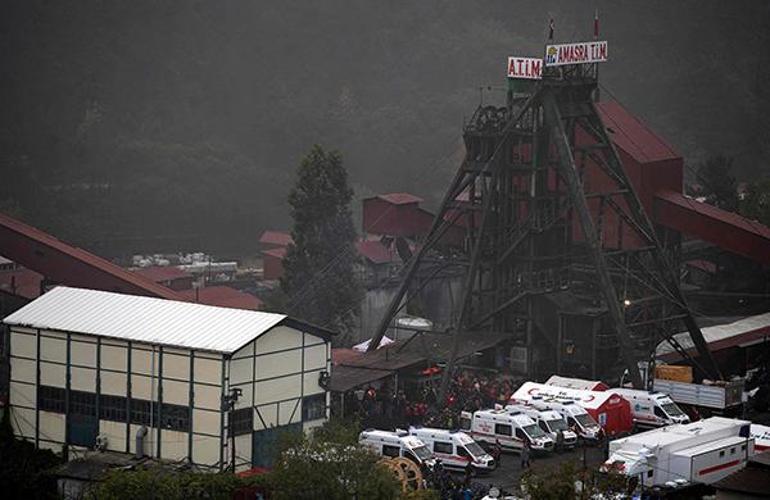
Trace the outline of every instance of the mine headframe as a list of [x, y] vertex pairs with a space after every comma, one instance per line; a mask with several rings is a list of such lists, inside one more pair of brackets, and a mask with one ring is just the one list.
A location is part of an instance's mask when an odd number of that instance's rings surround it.
[[718, 369], [681, 292], [673, 262], [663, 248], [621, 164], [619, 156], [594, 104], [598, 71], [596, 63], [544, 69], [543, 77], [522, 93], [510, 92], [505, 107], [480, 106], [464, 129], [466, 156], [447, 191], [427, 236], [405, 267], [404, 277], [369, 346], [374, 350], [401, 306], [415, 294], [414, 281], [439, 249], [447, 231], [462, 228], [465, 236], [461, 250], [442, 257], [465, 269], [460, 300], [451, 328], [452, 346], [445, 375], [452, 372], [460, 342], [477, 332], [505, 333], [526, 348], [527, 366], [531, 372], [532, 347], [541, 344], [558, 354], [564, 345], [554, 340], [548, 312], [540, 313], [544, 302], [562, 295], [605, 318], [605, 331], [594, 332], [594, 377], [610, 376], [625, 367], [635, 387], [643, 386], [638, 363], [648, 361], [660, 340], [668, 340], [683, 356], [692, 359], [673, 337], [676, 332], [688, 331], [701, 361], [695, 365], [703, 376], [720, 377]]

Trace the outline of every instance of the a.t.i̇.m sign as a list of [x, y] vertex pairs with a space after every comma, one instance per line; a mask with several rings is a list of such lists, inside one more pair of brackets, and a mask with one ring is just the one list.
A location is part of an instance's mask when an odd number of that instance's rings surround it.
[[537, 80], [542, 79], [542, 74], [543, 60], [536, 58], [520, 57], [512, 56], [508, 58], [508, 65], [507, 74], [508, 78], [517, 79], [528, 79]]
[[607, 56], [608, 52], [607, 41], [594, 41], [590, 42], [579, 42], [564, 44], [546, 45], [545, 66], [549, 67], [574, 64], [582, 64], [602, 62], [607, 61]]

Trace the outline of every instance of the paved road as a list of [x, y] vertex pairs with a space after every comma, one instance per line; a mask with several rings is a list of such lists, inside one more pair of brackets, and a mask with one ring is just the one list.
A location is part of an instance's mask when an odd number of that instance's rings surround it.
[[[587, 466], [593, 469], [604, 461], [604, 450], [600, 447], [586, 446], [558, 453], [549, 453], [545, 455], [534, 455], [531, 460], [531, 466], [533, 470], [538, 471], [550, 470], [558, 468], [560, 464], [572, 461], [582, 465], [584, 454]], [[500, 461], [500, 466], [490, 474], [477, 477], [475, 481], [491, 486], [497, 486], [509, 492], [515, 492], [519, 490], [519, 481], [523, 471], [520, 466], [520, 456], [515, 453], [504, 453]]]

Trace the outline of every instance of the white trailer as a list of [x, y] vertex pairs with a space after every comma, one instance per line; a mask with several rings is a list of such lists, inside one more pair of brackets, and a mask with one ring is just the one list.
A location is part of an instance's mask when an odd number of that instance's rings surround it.
[[718, 385], [688, 383], [656, 378], [653, 382], [653, 391], [668, 394], [675, 403], [707, 408], [711, 410], [724, 411], [739, 407], [743, 402], [743, 394], [744, 380], [731, 381]]
[[711, 484], [745, 467], [748, 459], [754, 455], [754, 439], [750, 435], [750, 421], [713, 417], [692, 423], [673, 425], [652, 430], [609, 442], [609, 458], [602, 467], [604, 471], [613, 469], [630, 476], [638, 477], [644, 486], [680, 485], [683, 481]]
[[606, 391], [621, 396], [629, 402], [634, 423], [638, 427], [659, 427], [664, 425], [689, 423], [690, 419], [676, 404], [668, 395], [657, 392], [650, 392], [643, 390], [620, 388], [611, 388]]

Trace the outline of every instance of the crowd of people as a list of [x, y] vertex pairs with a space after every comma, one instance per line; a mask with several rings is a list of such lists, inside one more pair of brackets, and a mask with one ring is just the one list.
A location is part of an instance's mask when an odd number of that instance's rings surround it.
[[502, 375], [491, 375], [463, 370], [458, 372], [451, 378], [443, 404], [438, 404], [440, 376], [405, 385], [405, 387], [397, 390], [388, 381], [378, 388], [371, 386], [353, 392], [346, 407], [355, 409], [355, 414], [366, 427], [385, 428], [405, 428], [411, 425], [425, 425], [452, 429], [459, 426], [459, 416], [462, 411], [472, 412], [480, 409], [494, 407], [495, 404], [505, 405], [513, 391], [514, 383], [510, 378]]

